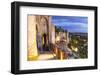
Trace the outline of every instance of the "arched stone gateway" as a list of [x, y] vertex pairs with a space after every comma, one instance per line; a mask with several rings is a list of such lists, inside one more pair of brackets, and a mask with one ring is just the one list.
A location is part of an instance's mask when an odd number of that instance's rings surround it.
[[[36, 42], [41, 45], [39, 46], [38, 47], [40, 51], [49, 51], [49, 28], [48, 17], [46, 16], [41, 16], [39, 17], [40, 16], [36, 16], [40, 18], [37, 18], [41, 20], [38, 20], [39, 22], [37, 30], [38, 28], [38, 35], [40, 32], [40, 35], [42, 39], [41, 38], [40, 42]], [[42, 46], [41, 44], [42, 41]], [[38, 39], [40, 38], [36, 38]], [[37, 40], [37, 41], [38, 41], [39, 40]], [[40, 49], [40, 48], [41, 48], [42, 49]]]
[[55, 29], [54, 25], [51, 24], [51, 16], [47, 16], [37, 15], [28, 15], [28, 60], [34, 60], [38, 57], [40, 53], [43, 53], [53, 51], [49, 49], [51, 48], [49, 48], [51, 43], [53, 43], [54, 45], [55, 41]]

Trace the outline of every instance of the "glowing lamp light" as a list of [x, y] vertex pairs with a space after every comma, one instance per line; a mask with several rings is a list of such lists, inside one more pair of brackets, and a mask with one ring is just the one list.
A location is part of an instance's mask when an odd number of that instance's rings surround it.
[[56, 38], [56, 41], [60, 41], [60, 37], [58, 35]]

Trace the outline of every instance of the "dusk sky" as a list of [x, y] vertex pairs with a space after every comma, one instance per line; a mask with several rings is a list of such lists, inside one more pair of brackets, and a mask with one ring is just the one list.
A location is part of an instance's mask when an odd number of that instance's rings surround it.
[[82, 32], [87, 33], [88, 31], [88, 17], [84, 17], [74, 16], [52, 16], [52, 22], [54, 25], [59, 27], [60, 26], [64, 29], [69, 31], [70, 32]]

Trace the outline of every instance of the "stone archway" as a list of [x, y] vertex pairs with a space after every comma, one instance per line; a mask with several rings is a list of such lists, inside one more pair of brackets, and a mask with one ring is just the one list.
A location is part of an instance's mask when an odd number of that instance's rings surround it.
[[41, 22], [42, 26], [41, 24], [42, 28], [42, 36], [43, 48], [44, 51], [48, 51], [49, 49], [49, 26], [48, 19], [44, 16], [42, 16], [41, 18]]
[[48, 50], [48, 46], [47, 48], [48, 44], [47, 40], [48, 42], [47, 35], [45, 32], [42, 36], [43, 44], [43, 50], [46, 51]]

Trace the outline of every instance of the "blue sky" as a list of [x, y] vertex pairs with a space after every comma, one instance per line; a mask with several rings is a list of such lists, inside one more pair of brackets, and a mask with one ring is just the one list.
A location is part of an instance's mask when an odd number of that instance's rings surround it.
[[60, 26], [64, 29], [69, 31], [70, 32], [82, 32], [87, 33], [88, 31], [88, 17], [84, 17], [72, 16], [52, 16], [52, 22], [54, 25], [59, 27]]

